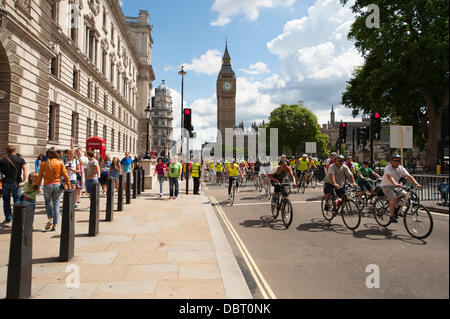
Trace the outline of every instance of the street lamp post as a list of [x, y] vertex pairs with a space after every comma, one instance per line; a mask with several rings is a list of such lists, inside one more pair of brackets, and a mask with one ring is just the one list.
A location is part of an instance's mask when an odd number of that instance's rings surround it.
[[[181, 154], [182, 152], [183, 130], [184, 126], [184, 111], [183, 107], [184, 95], [184, 75], [185, 77], [186, 73], [184, 70], [184, 66], [182, 66], [180, 71], [177, 73], [182, 77], [181, 98], [181, 128], [181, 137], [180, 141], [181, 145]], [[186, 160], [186, 194], [188, 194], [189, 190], [189, 158], [190, 160], [189, 153], [189, 135], [185, 138], [187, 139], [186, 148], [187, 159]]]
[[149, 126], [151, 112], [151, 108], [149, 104], [145, 110], [145, 112], [147, 120], [147, 130], [146, 147], [146, 153], [144, 157], [144, 159], [151, 159], [149, 149]]

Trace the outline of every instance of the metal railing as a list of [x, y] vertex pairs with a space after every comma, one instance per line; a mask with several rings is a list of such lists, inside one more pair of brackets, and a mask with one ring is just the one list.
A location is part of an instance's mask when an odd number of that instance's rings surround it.
[[449, 176], [433, 175], [426, 175], [412, 174], [415, 179], [423, 186], [422, 190], [417, 193], [421, 201], [427, 201], [444, 202], [448, 204], [448, 194], [443, 194], [441, 191], [441, 187], [443, 183], [449, 183]]

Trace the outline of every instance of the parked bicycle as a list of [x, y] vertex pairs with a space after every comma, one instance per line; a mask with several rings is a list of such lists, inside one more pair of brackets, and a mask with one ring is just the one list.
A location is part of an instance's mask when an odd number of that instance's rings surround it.
[[[424, 206], [420, 202], [417, 192], [418, 188], [415, 186], [402, 186], [408, 193], [400, 198], [395, 208], [395, 218], [403, 217], [404, 225], [407, 232], [413, 237], [419, 239], [425, 239], [431, 234], [433, 227], [433, 220], [430, 211]], [[384, 195], [377, 198], [374, 203], [372, 209], [376, 222], [381, 226], [388, 227], [391, 223], [388, 199]]]
[[341, 214], [344, 223], [347, 228], [351, 230], [355, 230], [359, 227], [361, 220], [361, 210], [354, 200], [350, 199], [349, 196], [351, 188], [351, 183], [346, 183], [341, 187], [344, 187], [345, 192], [342, 198], [339, 198], [336, 194], [335, 190], [333, 190], [331, 198], [329, 204], [328, 210], [325, 209], [325, 195], [321, 202], [321, 207], [322, 213], [325, 219], [330, 222], [339, 214]]
[[272, 197], [271, 204], [271, 210], [273, 218], [276, 220], [281, 210], [282, 221], [287, 228], [291, 225], [293, 217], [293, 209], [292, 204], [288, 197], [289, 195], [287, 190], [289, 186], [290, 188], [290, 183], [283, 183], [279, 184], [274, 184], [275, 189]]

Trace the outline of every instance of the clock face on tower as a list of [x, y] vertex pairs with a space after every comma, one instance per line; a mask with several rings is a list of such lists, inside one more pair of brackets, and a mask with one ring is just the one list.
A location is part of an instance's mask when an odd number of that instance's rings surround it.
[[232, 83], [228, 81], [225, 81], [223, 84], [223, 89], [228, 91], [232, 89]]

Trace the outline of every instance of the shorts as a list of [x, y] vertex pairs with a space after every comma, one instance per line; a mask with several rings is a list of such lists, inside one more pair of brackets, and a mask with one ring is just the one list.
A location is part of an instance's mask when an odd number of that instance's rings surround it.
[[398, 188], [394, 186], [384, 186], [386, 187], [382, 187], [383, 192], [389, 201], [395, 198], [398, 198], [403, 196], [407, 194], [407, 192], [402, 188]]
[[364, 180], [358, 182], [358, 186], [360, 187], [362, 191], [369, 191], [369, 192], [373, 189], [373, 185], [369, 182]]
[[86, 180], [85, 183], [86, 187], [86, 191], [87, 193], [91, 193], [91, 185], [94, 183], [98, 183], [98, 179], [94, 179], [92, 180]]
[[77, 180], [71, 180], [70, 182], [71, 186], [76, 186], [77, 184]]
[[101, 174], [100, 177], [99, 181], [102, 186], [106, 185], [107, 184], [107, 180], [108, 176], [107, 174]]
[[336, 189], [333, 185], [329, 183], [325, 183], [324, 188], [324, 193], [325, 195], [333, 193], [334, 190], [338, 197], [340, 197], [344, 196], [345, 193], [344, 188], [338, 189]]

